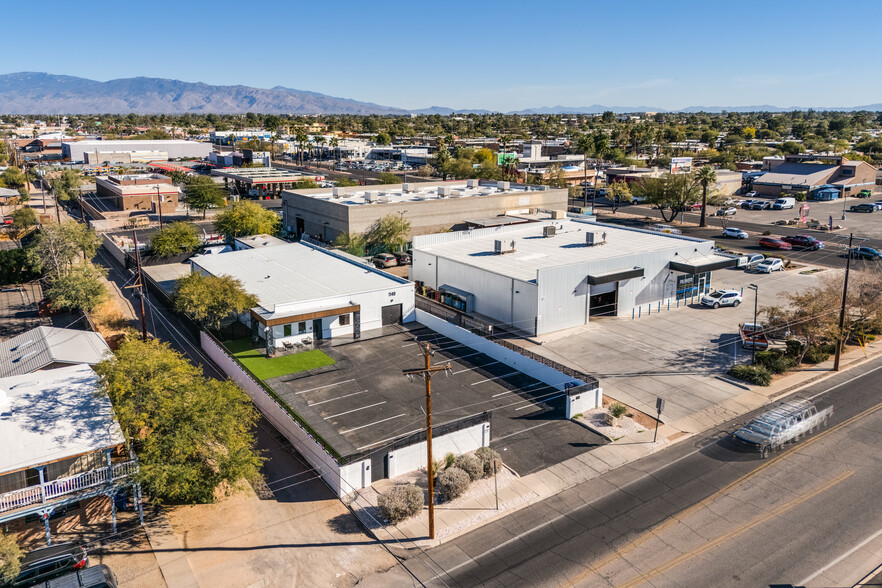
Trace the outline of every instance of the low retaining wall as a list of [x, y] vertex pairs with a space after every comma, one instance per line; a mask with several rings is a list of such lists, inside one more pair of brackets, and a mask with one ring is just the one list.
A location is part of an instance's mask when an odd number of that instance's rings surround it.
[[[490, 440], [490, 422], [483, 422], [472, 426], [435, 437], [432, 439], [433, 459], [440, 460], [448, 453], [458, 455], [472, 451], [484, 446], [489, 446]], [[388, 452], [388, 474], [390, 478], [426, 467], [427, 450], [427, 444], [424, 440], [417, 443]], [[433, 425], [433, 433], [435, 429]]]

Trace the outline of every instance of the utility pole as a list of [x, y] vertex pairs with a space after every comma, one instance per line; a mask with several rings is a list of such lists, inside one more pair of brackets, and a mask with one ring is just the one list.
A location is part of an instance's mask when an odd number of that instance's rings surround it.
[[433, 372], [450, 371], [451, 367], [449, 362], [443, 365], [431, 366], [431, 356], [435, 353], [431, 349], [429, 343], [416, 341], [425, 358], [425, 367], [403, 370], [404, 374], [412, 379], [413, 375], [422, 375], [425, 381], [426, 407], [427, 466], [429, 524], [429, 539], [434, 539], [434, 491], [432, 445], [431, 402], [431, 379]]
[[163, 220], [161, 207], [162, 201], [160, 190], [160, 186], [158, 184], [156, 188], [157, 192], [157, 208], [159, 215], [159, 219], [160, 229], [164, 228], [163, 227]]
[[133, 235], [137, 272], [137, 284], [128, 287], [135, 287], [139, 288], [141, 317], [142, 336], [142, 340], [147, 341], [147, 330], [144, 297], [143, 277], [140, 259], [140, 255], [136, 231], [133, 231]]
[[758, 304], [758, 285], [754, 284], [749, 284], [748, 288], [755, 291], [755, 296], [754, 319], [753, 321], [754, 337], [751, 347], [751, 356], [752, 360], [750, 364], [755, 365], [756, 341], [755, 335], [758, 330], [757, 320]]
[[839, 335], [836, 347], [833, 371], [840, 371], [841, 348], [844, 342], [843, 331], [846, 309], [846, 304], [850, 266], [850, 262], [852, 255], [853, 233], [850, 233], [847, 252], [847, 260], [841, 305], [839, 320]]

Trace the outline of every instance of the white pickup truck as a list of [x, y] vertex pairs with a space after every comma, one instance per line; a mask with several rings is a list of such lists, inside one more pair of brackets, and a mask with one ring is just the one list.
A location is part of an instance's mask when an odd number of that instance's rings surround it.
[[754, 418], [744, 427], [733, 433], [733, 439], [738, 443], [747, 446], [759, 452], [762, 458], [767, 458], [773, 449], [778, 449], [786, 443], [797, 440], [804, 435], [812, 432], [816, 429], [826, 425], [833, 411], [833, 406], [820, 410], [811, 402], [807, 400], [793, 400], [782, 404], [775, 408]]

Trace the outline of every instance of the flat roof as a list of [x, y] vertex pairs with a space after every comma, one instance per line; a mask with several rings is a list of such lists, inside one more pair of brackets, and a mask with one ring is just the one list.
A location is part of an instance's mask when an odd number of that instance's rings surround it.
[[289, 243], [284, 245], [235, 251], [213, 255], [202, 255], [191, 257], [191, 263], [214, 275], [229, 275], [241, 281], [245, 290], [257, 296], [261, 307], [271, 313], [279, 306], [397, 287], [409, 282], [385, 273], [361, 263], [354, 262], [321, 248], [301, 243]]
[[110, 401], [106, 396], [96, 394], [100, 384], [99, 377], [89, 365], [77, 365], [62, 368], [0, 379], [0, 447], [5, 448], [0, 454], [0, 475], [117, 446], [126, 441], [114, 416]]
[[0, 342], [0, 377], [5, 377], [30, 373], [41, 369], [53, 363], [80, 364], [96, 364], [111, 356], [111, 351], [100, 334], [90, 331], [40, 326], [7, 340]]
[[255, 235], [242, 237], [238, 237], [234, 240], [240, 244], [249, 248], [268, 247], [288, 244], [288, 242], [274, 236], [266, 234]]
[[372, 186], [367, 189], [363, 187], [304, 189], [286, 190], [282, 194], [293, 194], [331, 202], [345, 206], [361, 206], [376, 203], [392, 203], [479, 197], [484, 196], [496, 196], [504, 194], [514, 195], [534, 191], [560, 190], [546, 186], [515, 184], [511, 184], [507, 187], [499, 188], [496, 181], [480, 181], [475, 180], [437, 183], [408, 183], [409, 191], [404, 191], [405, 184], [396, 184]]
[[[682, 247], [688, 242], [705, 243], [709, 241], [683, 236], [615, 226], [585, 220], [565, 219], [504, 227], [414, 237], [413, 249], [480, 268], [527, 282], [536, 280], [538, 269], [576, 264]], [[513, 240], [516, 246], [513, 252], [502, 254], [494, 253], [496, 240], [500, 240], [508, 247]], [[545, 226], [554, 226], [557, 234], [547, 238], [542, 235]], [[590, 232], [595, 233], [595, 246], [586, 246], [586, 234]]]
[[310, 175], [279, 168], [275, 168], [257, 167], [259, 168], [212, 169], [211, 174], [247, 183], [280, 183], [295, 182], [312, 179], [316, 176]]

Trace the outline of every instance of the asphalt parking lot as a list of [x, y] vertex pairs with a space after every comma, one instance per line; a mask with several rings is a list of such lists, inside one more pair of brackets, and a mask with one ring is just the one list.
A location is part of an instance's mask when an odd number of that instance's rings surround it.
[[564, 418], [564, 399], [560, 392], [482, 354], [418, 325], [409, 325], [412, 330], [325, 349], [338, 363], [309, 374], [295, 374], [272, 379], [267, 382], [342, 455], [381, 450], [397, 438], [425, 430], [425, 385], [420, 377], [410, 381], [401, 370], [422, 367], [425, 359], [412, 338], [430, 342], [435, 350], [433, 365], [452, 364], [449, 374], [436, 374], [432, 380], [433, 427], [489, 411], [491, 415], [491, 446], [500, 451], [506, 464], [522, 475], [542, 469], [605, 443], [602, 437]]
[[6, 286], [0, 290], [0, 340], [12, 337], [42, 324], [37, 311], [37, 303], [42, 296], [40, 286], [36, 284], [28, 284], [21, 286]]

